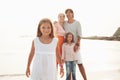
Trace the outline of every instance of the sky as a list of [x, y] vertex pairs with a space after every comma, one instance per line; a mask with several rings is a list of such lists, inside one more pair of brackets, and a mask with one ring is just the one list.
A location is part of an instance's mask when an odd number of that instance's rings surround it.
[[82, 35], [85, 36], [112, 36], [117, 29], [119, 26], [120, 28], [120, 5], [119, 0], [0, 0], [0, 37], [3, 38], [8, 38], [22, 36], [36, 36], [37, 25], [42, 18], [49, 18], [53, 21], [57, 20], [57, 15], [62, 12], [64, 13], [67, 8], [69, 8], [73, 9], [74, 13], [74, 18], [80, 22], [82, 29]]

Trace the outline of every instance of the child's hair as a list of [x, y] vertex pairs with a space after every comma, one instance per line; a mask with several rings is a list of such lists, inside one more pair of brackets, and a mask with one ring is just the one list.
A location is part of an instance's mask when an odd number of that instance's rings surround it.
[[72, 42], [71, 40], [72, 44], [74, 41], [74, 36], [71, 32], [67, 32], [69, 33], [66, 33], [64, 42], [69, 42], [67, 41], [68, 35], [72, 35]]
[[46, 23], [50, 24], [51, 28], [51, 32], [49, 36], [52, 38], [54, 37], [54, 32], [53, 28], [54, 30], [53, 25], [50, 19], [46, 18], [44, 18], [39, 22], [37, 30], [37, 37], [41, 37], [42, 33], [41, 34], [40, 28], [42, 24]]

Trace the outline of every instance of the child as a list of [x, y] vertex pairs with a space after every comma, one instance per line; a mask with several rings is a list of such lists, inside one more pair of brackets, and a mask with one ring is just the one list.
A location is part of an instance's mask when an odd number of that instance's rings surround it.
[[[54, 32], [52, 23], [49, 19], [45, 18], [41, 20], [38, 26], [37, 33], [37, 37], [33, 40], [31, 50], [29, 55], [27, 67], [26, 71], [26, 75], [28, 78], [31, 74], [31, 79], [34, 80], [56, 80], [57, 75], [56, 74], [56, 58], [58, 59], [57, 62], [58, 61], [60, 65], [61, 63], [61, 61], [59, 53], [59, 48], [57, 44], [58, 40], [57, 42], [57, 38], [54, 37]], [[30, 66], [33, 59], [33, 61], [32, 71], [30, 71]], [[61, 74], [63, 74], [63, 67], [61, 67], [60, 70]], [[34, 57], [34, 61], [33, 58], [33, 56]]]
[[77, 51], [79, 50], [75, 51], [74, 50], [75, 43], [74, 42], [74, 37], [72, 33], [68, 32], [65, 37], [65, 42], [63, 43], [62, 50], [62, 61], [65, 61], [66, 69], [66, 80], [70, 80], [71, 78], [70, 72], [71, 74], [72, 72], [72, 80], [76, 80], [76, 61], [78, 60]]
[[[58, 16], [58, 22], [56, 21], [54, 21], [55, 31], [57, 33], [55, 33], [58, 38], [58, 44], [60, 48], [60, 56], [62, 56], [62, 45], [64, 41], [65, 31], [63, 28], [64, 23], [65, 19], [65, 17], [64, 13], [59, 13]], [[63, 63], [62, 65], [59, 66], [63, 67]], [[57, 64], [58, 64], [58, 63], [57, 62]]]

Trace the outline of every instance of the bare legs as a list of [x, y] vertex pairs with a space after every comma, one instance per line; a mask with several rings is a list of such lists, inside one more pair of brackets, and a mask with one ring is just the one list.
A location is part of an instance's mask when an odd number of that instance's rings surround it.
[[79, 71], [80, 71], [84, 80], [88, 80], [87, 79], [85, 71], [83, 64], [78, 64]]

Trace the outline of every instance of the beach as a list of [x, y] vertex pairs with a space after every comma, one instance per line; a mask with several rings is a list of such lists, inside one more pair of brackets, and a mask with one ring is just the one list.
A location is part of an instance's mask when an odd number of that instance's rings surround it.
[[[120, 80], [120, 57], [119, 59], [120, 53], [120, 42], [118, 41], [113, 41], [95, 40], [82, 40], [81, 43], [81, 53], [84, 67], [85, 67], [86, 72], [88, 80]], [[32, 39], [28, 38], [26, 39], [28, 40], [22, 38], [21, 40], [20, 38], [21, 43], [12, 44], [15, 45], [11, 47], [9, 51], [8, 49], [7, 52], [0, 52], [0, 80], [31, 80], [25, 76], [25, 72], [27, 63], [27, 60], [29, 52], [31, 46], [30, 44]], [[82, 77], [82, 76], [79, 71], [78, 66], [76, 66], [76, 74], [77, 80], [85, 80]], [[66, 76], [65, 74], [63, 78], [60, 78], [59, 74], [59, 70], [58, 73], [58, 80], [65, 80], [65, 76]], [[11, 49], [14, 48], [13, 50]], [[65, 64], [64, 67], [65, 69]]]
[[[88, 80], [120, 80], [120, 70], [115, 70], [117, 71], [106, 71], [102, 72], [104, 71], [96, 72], [87, 72], [87, 74]], [[28, 78], [23, 74], [19, 75], [4, 75], [0, 76], [0, 80], [30, 80], [30, 78]], [[82, 76], [81, 75], [77, 69], [77, 80], [83, 80]], [[59, 75], [57, 80], [65, 80], [65, 74], [63, 78], [60, 78]]]

